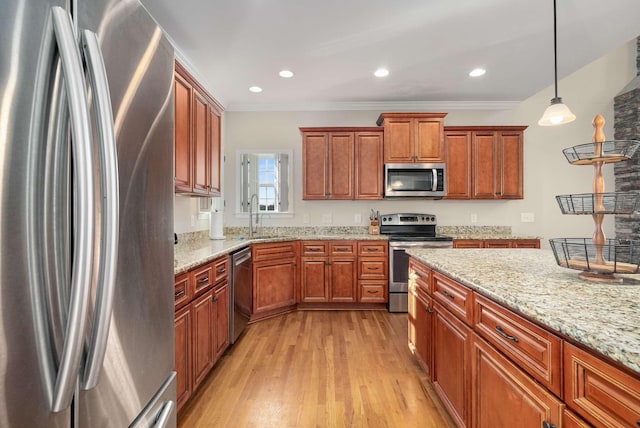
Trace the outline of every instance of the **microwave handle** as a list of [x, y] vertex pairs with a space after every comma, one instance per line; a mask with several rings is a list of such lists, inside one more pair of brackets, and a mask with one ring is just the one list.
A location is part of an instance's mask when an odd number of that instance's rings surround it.
[[437, 171], [434, 167], [432, 170], [433, 177], [432, 184], [433, 182], [432, 191], [437, 191], [438, 179]]

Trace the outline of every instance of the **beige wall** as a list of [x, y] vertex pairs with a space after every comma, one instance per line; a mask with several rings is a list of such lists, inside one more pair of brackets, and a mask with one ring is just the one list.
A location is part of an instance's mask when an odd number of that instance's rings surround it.
[[[607, 121], [605, 132], [608, 138], [613, 138], [613, 98], [635, 75], [635, 39], [559, 82], [559, 93], [577, 116], [577, 121], [558, 127], [539, 127], [537, 121], [553, 96], [553, 85], [519, 104], [517, 108], [508, 111], [482, 110], [449, 110], [444, 125], [529, 125], [525, 132], [524, 183], [525, 199], [516, 201], [386, 201], [301, 201], [301, 139], [298, 127], [337, 126], [374, 126], [380, 111], [258, 112], [226, 112], [223, 133], [224, 151], [226, 156], [224, 196], [226, 200], [225, 223], [230, 226], [245, 225], [247, 219], [235, 217], [236, 192], [235, 183], [236, 149], [291, 149], [294, 153], [294, 218], [264, 220], [266, 225], [303, 225], [303, 214], [309, 214], [310, 224], [321, 224], [323, 214], [332, 214], [332, 225], [354, 225], [354, 214], [361, 214], [366, 221], [370, 208], [385, 212], [427, 212], [436, 214], [440, 225], [470, 225], [470, 213], [477, 213], [477, 225], [509, 225], [516, 234], [537, 235], [547, 239], [553, 237], [589, 237], [593, 231], [593, 223], [590, 216], [562, 216], [555, 200], [557, 194], [590, 192], [594, 168], [586, 166], [572, 166], [567, 163], [561, 149], [575, 145], [590, 142], [593, 131], [591, 121], [596, 114], [601, 113]], [[202, 220], [191, 226], [190, 217], [197, 214], [197, 205], [188, 198], [176, 197], [176, 232], [208, 228], [208, 221]], [[613, 166], [603, 168], [608, 189], [613, 189]], [[520, 222], [520, 213], [535, 213], [535, 223]], [[604, 232], [613, 237], [613, 218], [606, 218]], [[551, 76], [552, 70], [543, 70]]]

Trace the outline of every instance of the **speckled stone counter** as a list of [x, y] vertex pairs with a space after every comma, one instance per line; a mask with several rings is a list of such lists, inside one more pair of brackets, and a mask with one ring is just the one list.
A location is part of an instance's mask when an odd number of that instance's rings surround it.
[[449, 236], [455, 239], [482, 240], [489, 240], [502, 239], [506, 240], [525, 239], [541, 239], [537, 236], [513, 235], [510, 226], [437, 226], [437, 234], [442, 235]]
[[624, 276], [630, 283], [622, 285], [599, 284], [582, 280], [577, 276], [579, 272], [558, 267], [551, 250], [521, 249], [517, 250], [489, 249], [445, 249], [429, 250], [409, 249], [408, 253], [430, 267], [441, 272], [480, 293], [578, 342], [603, 354], [635, 371], [640, 373], [640, 275]]
[[386, 236], [357, 233], [329, 234], [327, 230], [323, 230], [321, 234], [310, 234], [282, 235], [276, 236], [265, 234], [266, 238], [257, 235], [252, 240], [242, 236], [227, 235], [227, 240], [210, 240], [207, 233], [190, 233], [187, 237], [181, 236], [178, 244], [174, 246], [174, 274], [180, 274], [200, 265], [255, 243], [278, 242], [296, 240], [387, 240]]

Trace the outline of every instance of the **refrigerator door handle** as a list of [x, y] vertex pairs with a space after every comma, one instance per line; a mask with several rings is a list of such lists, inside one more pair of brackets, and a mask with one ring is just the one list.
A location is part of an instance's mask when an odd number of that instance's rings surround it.
[[171, 400], [166, 402], [163, 407], [158, 416], [153, 426], [155, 428], [166, 428], [171, 420], [171, 417], [174, 411], [175, 407], [175, 401]]
[[93, 103], [97, 126], [99, 170], [100, 176], [101, 231], [100, 248], [94, 315], [92, 328], [81, 385], [82, 390], [94, 389], [98, 382], [105, 355], [112, 312], [115, 286], [118, 251], [119, 221], [119, 186], [116, 144], [110, 94], [104, 62], [96, 34], [86, 29], [81, 32], [81, 41], [93, 97]]
[[[92, 152], [90, 121], [81, 58], [74, 34], [72, 21], [68, 12], [60, 7], [52, 7], [53, 26], [63, 71], [70, 117], [75, 177], [75, 204], [74, 209], [75, 225], [73, 237], [73, 255], [68, 313], [65, 329], [64, 343], [57, 367], [57, 373], [53, 370], [45, 370], [48, 376], [55, 379], [48, 382], [48, 387], [53, 386], [49, 392], [51, 412], [59, 412], [69, 407], [75, 390], [83, 348], [87, 314], [89, 303], [93, 253], [94, 229], [94, 181], [92, 173], [93, 150]], [[49, 344], [44, 344], [37, 349], [49, 349], [50, 355], [41, 355], [41, 360], [48, 360], [42, 365], [51, 368], [50, 356], [53, 351]], [[38, 341], [46, 341], [46, 332], [38, 331]]]

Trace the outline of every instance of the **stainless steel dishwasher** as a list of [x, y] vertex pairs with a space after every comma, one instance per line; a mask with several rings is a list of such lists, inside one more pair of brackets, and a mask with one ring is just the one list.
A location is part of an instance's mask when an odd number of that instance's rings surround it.
[[246, 247], [231, 254], [231, 263], [232, 269], [231, 274], [230, 309], [229, 336], [231, 344], [235, 343], [238, 338], [247, 325], [250, 317], [252, 297], [252, 256], [250, 247]]

